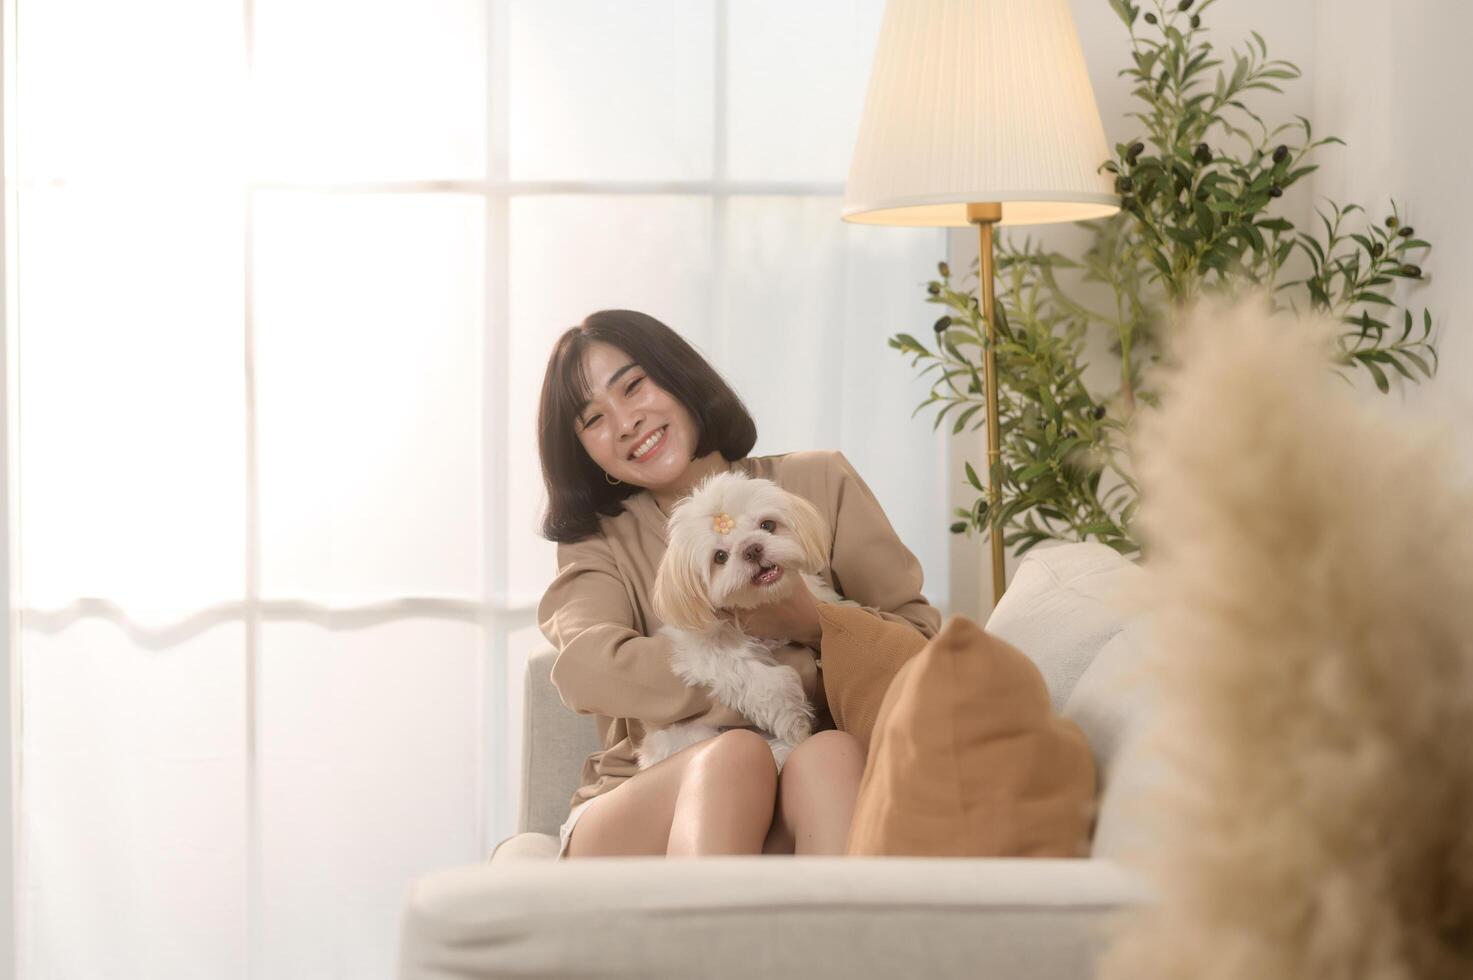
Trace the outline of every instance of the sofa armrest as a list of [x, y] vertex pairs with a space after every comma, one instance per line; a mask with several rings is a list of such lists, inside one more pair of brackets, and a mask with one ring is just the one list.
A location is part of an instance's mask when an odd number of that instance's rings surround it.
[[425, 875], [410, 888], [401, 925], [401, 980], [555, 976], [725, 977], [802, 976], [807, 980], [888, 976], [977, 977], [1079, 978], [1092, 976], [1095, 957], [1106, 945], [1105, 922], [1111, 914], [1152, 900], [1147, 885], [1120, 865], [1103, 859], [1024, 858], [1006, 859], [740, 856], [690, 859], [604, 858], [554, 862], [514, 861], [456, 867]]

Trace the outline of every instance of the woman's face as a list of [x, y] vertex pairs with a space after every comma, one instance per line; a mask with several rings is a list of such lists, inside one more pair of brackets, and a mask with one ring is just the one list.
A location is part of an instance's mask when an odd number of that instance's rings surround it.
[[[584, 366], [591, 388], [591, 399], [575, 423], [578, 437], [593, 461], [614, 478], [642, 487], [657, 489], [676, 483], [691, 463], [695, 447], [694, 423], [689, 413], [679, 401], [657, 385], [633, 359], [618, 348], [603, 342], [592, 342], [584, 352]], [[657, 433], [656, 443], [636, 459], [632, 454]]]

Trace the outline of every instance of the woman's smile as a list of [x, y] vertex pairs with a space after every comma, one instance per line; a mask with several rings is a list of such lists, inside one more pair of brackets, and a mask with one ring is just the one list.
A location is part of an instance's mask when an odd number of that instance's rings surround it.
[[656, 431], [657, 442], [641, 455], [634, 455], [649, 440], [648, 436], [642, 442], [632, 450], [628, 461], [638, 464], [649, 460], [664, 449], [667, 441], [668, 423]]

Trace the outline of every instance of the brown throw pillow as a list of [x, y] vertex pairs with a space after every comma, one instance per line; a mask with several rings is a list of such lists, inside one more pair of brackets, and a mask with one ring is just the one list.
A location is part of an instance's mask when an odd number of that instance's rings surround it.
[[915, 626], [887, 620], [862, 607], [820, 603], [818, 607], [822, 633], [822, 680], [828, 707], [836, 729], [853, 734], [867, 751], [879, 709], [892, 680], [903, 664], [926, 646], [928, 640]]
[[1094, 812], [1096, 775], [1092, 752], [1079, 726], [1052, 712], [1046, 684], [1036, 665], [1018, 649], [986, 632], [966, 616], [951, 616], [936, 637], [897, 670], [875, 720], [848, 842], [850, 856], [1087, 857]]

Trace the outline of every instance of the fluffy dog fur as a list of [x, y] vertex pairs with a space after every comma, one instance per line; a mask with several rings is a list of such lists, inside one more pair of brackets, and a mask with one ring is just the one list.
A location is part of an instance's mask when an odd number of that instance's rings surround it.
[[[767, 480], [729, 471], [708, 477], [673, 507], [668, 524], [668, 545], [657, 572], [652, 598], [655, 613], [665, 624], [656, 633], [673, 639], [672, 670], [689, 684], [709, 686], [713, 697], [753, 721], [767, 732], [779, 770], [793, 748], [810, 734], [813, 715], [797, 672], [776, 660], [771, 651], [786, 642], [750, 638], [740, 629], [740, 612], [784, 600], [797, 588], [809, 588], [820, 602], [842, 602], [842, 598], [818, 575], [827, 564], [829, 534], [824, 519], [809, 502]], [[681, 722], [647, 733], [635, 752], [642, 770], [682, 749], [719, 733], [717, 728], [694, 722]], [[768, 564], [784, 569], [778, 581], [760, 586], [750, 580]], [[730, 526], [716, 524], [721, 514], [731, 518]]]
[[1148, 737], [1170, 777], [1143, 799], [1155, 846], [1133, 859], [1156, 885], [1157, 901], [1112, 922], [1113, 943], [1099, 962], [1101, 980], [1165, 979], [1469, 978], [1473, 973], [1473, 493], [1457, 480], [1450, 430], [1354, 396], [1335, 378], [1326, 356], [1337, 326], [1271, 316], [1261, 296], [1245, 305], [1199, 311], [1172, 349], [1179, 366], [1167, 377], [1159, 413], [1144, 413], [1135, 434], [1145, 572], [1135, 604], [1150, 611], [1156, 643], [1146, 658], [1160, 710]]

